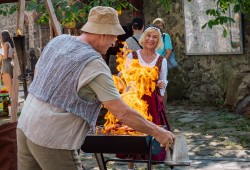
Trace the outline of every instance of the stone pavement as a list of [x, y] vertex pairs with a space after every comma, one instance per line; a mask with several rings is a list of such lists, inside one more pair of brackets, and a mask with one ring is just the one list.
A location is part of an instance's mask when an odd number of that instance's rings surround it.
[[[187, 140], [189, 153], [189, 157], [192, 165], [188, 167], [175, 167], [174, 170], [250, 170], [250, 119], [235, 114], [221, 108], [206, 106], [194, 106], [190, 105], [186, 102], [176, 103], [171, 103], [167, 104], [169, 105], [167, 109], [168, 113], [168, 117], [173, 131], [177, 132], [179, 131], [183, 132]], [[81, 153], [81, 157], [84, 167], [88, 170], [97, 170], [99, 169], [95, 159], [91, 154]], [[127, 168], [126, 163], [109, 162], [107, 166], [109, 170], [126, 170]], [[142, 164], [136, 163], [136, 170], [146, 170], [146, 164]], [[163, 165], [158, 165], [153, 167], [160, 170], [171, 169]], [[10, 118], [1, 118], [0, 123], [8, 122]], [[105, 159], [115, 157], [111, 154], [105, 154]]]
[[[189, 153], [189, 157], [191, 162], [191, 166], [185, 167], [175, 167], [174, 170], [246, 170], [250, 170], [250, 119], [235, 114], [221, 108], [206, 106], [192, 106], [185, 102], [179, 103], [170, 103], [167, 110], [171, 126], [173, 131], [179, 131], [183, 132], [187, 140]], [[81, 157], [83, 161], [83, 164], [87, 170], [98, 170], [98, 167], [94, 157], [89, 154], [81, 153]], [[126, 170], [127, 168], [126, 163], [110, 162], [107, 164], [108, 170]], [[136, 170], [142, 170], [146, 169], [146, 164], [140, 163], [136, 163]], [[171, 168], [164, 165], [158, 165], [153, 167], [156, 169], [163, 170]], [[111, 154], [104, 154], [105, 159], [115, 157]]]
[[[173, 170], [249, 170], [250, 168], [250, 160], [230, 160], [224, 159], [220, 160], [212, 159], [190, 159], [191, 161], [191, 166], [185, 167], [181, 167], [179, 166], [174, 168]], [[84, 159], [84, 165], [86, 169], [87, 170], [99, 170], [99, 169], [94, 159], [94, 158], [90, 159]], [[127, 165], [125, 164], [120, 164], [111, 162], [107, 164], [108, 170], [127, 170]], [[170, 170], [170, 168], [164, 165], [159, 165], [153, 168], [156, 170]], [[136, 164], [136, 170], [145, 170], [147, 169], [145, 164]]]

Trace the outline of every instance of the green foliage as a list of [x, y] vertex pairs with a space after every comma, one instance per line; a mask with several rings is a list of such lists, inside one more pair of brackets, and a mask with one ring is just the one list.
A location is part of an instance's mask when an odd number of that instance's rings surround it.
[[0, 15], [8, 16], [6, 15], [10, 14], [14, 14], [17, 10], [18, 8], [17, 4], [11, 4], [5, 3], [7, 4], [0, 4]]
[[[213, 17], [215, 18], [210, 20], [201, 27], [204, 28], [207, 26], [211, 29], [215, 26], [220, 25], [223, 27], [223, 36], [226, 37], [227, 35], [227, 31], [225, 27], [223, 25], [228, 23], [230, 22], [234, 23], [235, 22], [233, 18], [229, 17], [227, 14], [228, 10], [233, 6], [233, 12], [237, 13], [241, 13], [245, 15], [250, 19], [250, 0], [216, 0], [216, 8], [214, 9], [208, 9], [205, 14]], [[157, 0], [158, 4], [165, 9], [166, 12], [169, 12], [172, 6], [173, 2], [173, 0]], [[188, 0], [186, 1], [190, 2], [193, 0]]]
[[173, 2], [173, 0], [157, 0], [157, 1], [159, 5], [159, 6], [163, 7], [166, 12], [169, 12], [172, 6]]
[[[87, 19], [87, 15], [92, 7], [101, 5], [102, 6], [110, 6], [118, 10], [126, 9], [135, 10], [135, 7], [127, 1], [125, 0], [95, 0], [87, 1], [87, 3], [83, 3], [82, 1], [76, 0], [52, 0], [53, 8], [54, 6], [55, 13], [63, 27], [67, 25], [68, 26], [75, 26], [75, 24], [83, 24]], [[46, 6], [44, 1], [38, 0], [28, 0], [30, 1], [26, 1], [25, 8], [28, 12], [34, 10], [39, 14], [40, 18], [38, 19], [38, 23], [42, 24], [43, 23], [49, 23], [49, 15], [46, 9]], [[17, 4], [12, 5], [8, 4], [0, 4], [0, 14], [4, 15], [11, 14], [12, 14], [17, 11]]]
[[[215, 18], [210, 20], [201, 27], [204, 28], [207, 26], [211, 29], [215, 26], [220, 25], [225, 29], [223, 31], [223, 36], [225, 37], [227, 36], [227, 32], [225, 28], [226, 27], [223, 27], [223, 24], [225, 24], [229, 22], [235, 22], [233, 18], [227, 16], [227, 13], [230, 8], [233, 7], [232, 11], [236, 13], [240, 13], [244, 14], [250, 21], [250, 1], [248, 0], [216, 0], [216, 8], [214, 9], [208, 9], [206, 12], [207, 15], [214, 17]], [[188, 0], [189, 2], [193, 0]]]
[[[113, 7], [118, 10], [120, 10], [129, 7], [129, 9], [134, 10], [135, 8], [129, 3], [125, 0], [95, 0], [89, 1], [86, 3], [80, 2], [82, 1], [72, 0], [54, 0], [53, 3], [56, 15], [63, 26], [65, 26], [67, 23], [69, 27], [72, 26], [74, 27], [74, 24], [79, 24], [81, 25], [86, 22], [87, 18], [87, 15], [92, 7], [101, 5], [104, 6], [109, 6]], [[39, 4], [35, 2], [37, 1], [35, 0], [31, 0], [31, 2], [28, 2], [26, 6], [30, 8], [25, 8], [28, 10], [35, 10], [41, 13], [43, 14], [39, 20], [39, 23], [48, 23], [49, 19], [49, 16], [47, 11], [46, 10], [44, 2]]]

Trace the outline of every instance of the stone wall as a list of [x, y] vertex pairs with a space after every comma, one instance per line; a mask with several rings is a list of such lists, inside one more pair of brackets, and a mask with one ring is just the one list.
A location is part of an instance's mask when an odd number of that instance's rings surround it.
[[12, 14], [14, 15], [8, 15], [6, 16], [0, 15], [0, 31], [6, 30], [10, 30], [9, 31], [12, 35], [13, 37], [13, 33], [17, 32], [16, 31], [16, 29], [17, 19], [16, 14]]
[[244, 45], [244, 54], [240, 55], [222, 55], [200, 56], [189, 56], [185, 55], [185, 44], [183, 7], [182, 0], [176, 0], [173, 5], [171, 12], [167, 13], [153, 0], [144, 0], [144, 9], [145, 23], [149, 24], [157, 17], [163, 18], [166, 24], [166, 27], [164, 31], [170, 34], [178, 63], [178, 67], [170, 71], [168, 77], [169, 81], [168, 91], [169, 99], [188, 99], [192, 102], [202, 102], [222, 104], [224, 102], [228, 86], [232, 76], [240, 72], [250, 72], [250, 24], [247, 19], [243, 19]]
[[[37, 22], [37, 17], [34, 12], [29, 12], [25, 11], [24, 31], [24, 33], [26, 40], [26, 51], [28, 52], [30, 48], [34, 48], [36, 53], [36, 56], [39, 57], [40, 53], [40, 52], [45, 45], [47, 44], [50, 39], [50, 30], [48, 25], [38, 25]], [[4, 16], [2, 15], [0, 15], [0, 31], [5, 30], [9, 30], [9, 31], [13, 37], [16, 32], [17, 18], [17, 12], [16, 14]]]

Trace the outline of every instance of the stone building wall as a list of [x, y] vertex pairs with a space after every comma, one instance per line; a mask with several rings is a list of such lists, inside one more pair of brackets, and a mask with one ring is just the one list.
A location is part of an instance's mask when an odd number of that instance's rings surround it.
[[231, 79], [235, 74], [242, 72], [250, 72], [250, 24], [245, 18], [243, 28], [244, 36], [244, 53], [241, 55], [223, 55], [189, 56], [185, 55], [184, 21], [182, 0], [176, 0], [173, 5], [171, 12], [167, 13], [153, 0], [144, 0], [144, 11], [145, 23], [149, 24], [157, 17], [163, 18], [166, 24], [164, 32], [168, 32], [170, 34], [178, 63], [178, 67], [170, 71], [168, 77], [169, 81], [168, 91], [169, 99], [188, 99], [192, 102], [202, 102], [223, 104], [225, 99], [228, 86]]
[[[28, 54], [29, 49], [33, 48], [35, 50], [37, 58], [38, 57], [39, 57], [40, 52], [45, 45], [47, 44], [50, 39], [50, 29], [48, 25], [38, 25], [36, 21], [36, 16], [34, 12], [29, 12], [25, 11], [24, 32], [24, 33], [26, 40], [26, 51]], [[1, 15], [0, 16], [0, 31], [5, 30], [9, 30], [9, 31], [13, 37], [16, 32], [17, 18], [17, 13], [14, 14], [5, 16]]]
[[6, 16], [0, 15], [0, 31], [6, 30], [10, 30], [9, 31], [12, 35], [13, 37], [13, 33], [17, 32], [16, 31], [16, 29], [17, 19], [16, 14], [12, 14], [14, 15], [8, 15]]

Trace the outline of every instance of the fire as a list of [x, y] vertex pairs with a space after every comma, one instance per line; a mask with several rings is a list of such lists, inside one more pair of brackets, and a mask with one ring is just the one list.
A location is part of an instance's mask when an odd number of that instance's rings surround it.
[[20, 29], [17, 29], [16, 34], [17, 36], [21, 36], [22, 35]]
[[[141, 99], [143, 95], [151, 95], [152, 91], [154, 91], [158, 78], [158, 67], [149, 68], [151, 67], [141, 67], [139, 61], [134, 59], [130, 60], [126, 58], [127, 54], [131, 52], [131, 50], [126, 50], [121, 53], [117, 53], [117, 62], [118, 64], [117, 69], [119, 72], [118, 76], [112, 76], [115, 83], [116, 87], [120, 93], [125, 103], [131, 107], [136, 110], [145, 118], [150, 121], [152, 121], [152, 117], [148, 111], [148, 103]], [[122, 124], [108, 111], [104, 118], [106, 119], [106, 123], [104, 125], [101, 132], [103, 134], [118, 134], [127, 135], [125, 134], [132, 135], [145, 135], [135, 131], [127, 126]]]
[[120, 6], [116, 8], [116, 11], [118, 15], [121, 15], [122, 14], [122, 10]]

